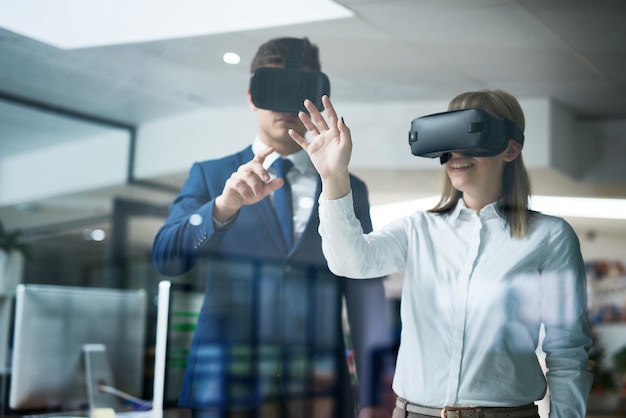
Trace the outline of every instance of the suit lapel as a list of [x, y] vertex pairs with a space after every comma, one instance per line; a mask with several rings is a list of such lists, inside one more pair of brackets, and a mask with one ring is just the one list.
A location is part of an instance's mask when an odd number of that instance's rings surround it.
[[267, 197], [254, 206], [257, 211], [258, 209], [258, 214], [265, 226], [269, 231], [271, 237], [274, 242], [275, 246], [282, 249], [284, 253], [289, 253], [285, 240], [281, 232], [277, 216], [269, 197]]

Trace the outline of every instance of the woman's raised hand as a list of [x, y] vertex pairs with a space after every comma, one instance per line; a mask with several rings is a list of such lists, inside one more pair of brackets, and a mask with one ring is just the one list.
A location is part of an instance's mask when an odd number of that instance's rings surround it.
[[310, 142], [293, 130], [288, 131], [291, 138], [301, 146], [309, 155], [312, 162], [322, 179], [324, 197], [328, 199], [335, 199], [346, 195], [350, 189], [348, 169], [352, 148], [352, 142], [349, 128], [344, 124], [343, 119], [339, 119], [330, 99], [323, 95], [322, 100], [326, 114], [326, 119], [309, 99], [304, 102], [304, 106], [309, 112], [310, 116], [304, 112], [300, 112], [298, 116], [313, 139]]

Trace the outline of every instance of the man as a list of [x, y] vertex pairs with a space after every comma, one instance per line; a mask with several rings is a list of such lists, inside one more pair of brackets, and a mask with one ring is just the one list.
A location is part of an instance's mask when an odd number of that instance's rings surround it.
[[[329, 272], [322, 254], [317, 207], [321, 182], [307, 155], [288, 135], [289, 128], [304, 135], [306, 130], [294, 112], [287, 113], [256, 107], [249, 89], [248, 103], [258, 116], [258, 133], [252, 145], [235, 154], [215, 160], [195, 163], [181, 191], [171, 206], [168, 218], [156, 236], [153, 249], [153, 261], [163, 275], [180, 275], [195, 267], [207, 278], [205, 297], [192, 344], [179, 404], [191, 408], [193, 417], [353, 417], [360, 407], [359, 417], [373, 417], [382, 412], [374, 404], [371, 363], [375, 349], [391, 345], [382, 279], [367, 281], [339, 280]], [[251, 64], [251, 73], [262, 67], [283, 68], [292, 38], [277, 38], [262, 44]], [[360, 385], [357, 397], [352, 389], [342, 328], [342, 302], [345, 298]], [[363, 182], [351, 176], [356, 212], [365, 231], [371, 231], [367, 190]], [[300, 69], [320, 72], [318, 47], [303, 38]], [[275, 163], [285, 159], [291, 167], [284, 175]], [[290, 203], [287, 214], [281, 213], [281, 200]], [[281, 196], [284, 191], [291, 191], [291, 196]], [[283, 236], [283, 224], [288, 230]]]

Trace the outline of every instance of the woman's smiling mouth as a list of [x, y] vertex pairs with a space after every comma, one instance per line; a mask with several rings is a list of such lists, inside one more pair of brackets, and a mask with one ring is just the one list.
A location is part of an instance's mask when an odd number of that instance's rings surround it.
[[463, 169], [468, 168], [473, 166], [474, 164], [470, 162], [451, 162], [450, 164], [450, 168], [453, 169]]

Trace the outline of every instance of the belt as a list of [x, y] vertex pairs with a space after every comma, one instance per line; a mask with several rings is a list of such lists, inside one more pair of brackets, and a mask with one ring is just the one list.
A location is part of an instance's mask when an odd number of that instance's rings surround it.
[[410, 403], [403, 399], [397, 398], [396, 403], [396, 407], [404, 411], [433, 417], [452, 418], [533, 418], [538, 416], [538, 407], [534, 404], [530, 404], [518, 407], [454, 407], [432, 408]]

